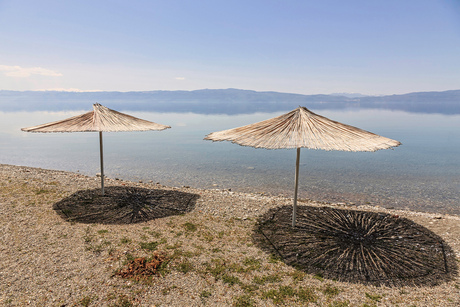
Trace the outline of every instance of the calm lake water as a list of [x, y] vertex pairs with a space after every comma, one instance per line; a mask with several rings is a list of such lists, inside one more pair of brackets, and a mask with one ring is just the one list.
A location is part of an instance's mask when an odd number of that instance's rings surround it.
[[[403, 145], [392, 150], [352, 153], [302, 149], [299, 188], [300, 197], [324, 201], [364, 203], [386, 207], [406, 208], [424, 211], [455, 214], [460, 215], [460, 115], [421, 114], [381, 110], [316, 110], [317, 114], [400, 141]], [[293, 191], [296, 150], [269, 150], [238, 146], [229, 142], [214, 142], [202, 140], [206, 134], [252, 123], [277, 116], [285, 112], [238, 115], [207, 115], [188, 113], [158, 113], [125, 111], [134, 116], [173, 127], [164, 131], [109, 133], [104, 134], [105, 173], [108, 177], [130, 180], [152, 181], [171, 186], [190, 186], [200, 188], [214, 188], [292, 196]], [[20, 128], [58, 120], [86, 112], [26, 112], [0, 113], [0, 163], [29, 166], [78, 172], [89, 175], [94, 175], [99, 172], [99, 142], [97, 133], [24, 133]]]

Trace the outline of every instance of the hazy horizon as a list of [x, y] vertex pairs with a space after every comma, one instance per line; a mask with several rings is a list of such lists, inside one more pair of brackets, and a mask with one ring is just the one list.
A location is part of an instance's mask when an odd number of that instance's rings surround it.
[[188, 90], [185, 89], [169, 90], [154, 89], [150, 90], [127, 90], [123, 91], [119, 90], [88, 90], [66, 89], [47, 89], [25, 90], [16, 90], [0, 89], [0, 91], [23, 92], [52, 92], [75, 93], [99, 93], [108, 92], [121, 93], [140, 92], [138, 93], [147, 92], [189, 92], [211, 90], [217, 90], [215, 91], [224, 90], [233, 90], [253, 92], [262, 93], [274, 93], [289, 94], [309, 96], [320, 95], [338, 96], [342, 96], [351, 98], [368, 97], [376, 97], [385, 96], [402, 95], [420, 93], [438, 93], [454, 91], [460, 91], [460, 85], [459, 88], [455, 88], [443, 90], [427, 90], [412, 92], [395, 93], [383, 94], [377, 94], [373, 95], [354, 92], [328, 93], [321, 93], [319, 92], [310, 94], [306, 94], [290, 92], [285, 92], [270, 90], [256, 90], [252, 89], [230, 88], [200, 88]]
[[409, 112], [422, 113], [460, 114], [460, 90], [452, 90], [440, 92], [417, 92], [400, 95], [372, 96], [357, 95], [343, 96], [321, 94], [313, 95], [273, 92], [275, 91], [261, 92], [250, 90], [228, 89], [205, 89], [190, 91], [156, 91], [116, 92], [111, 91], [101, 92], [68, 92], [46, 91], [0, 91], [0, 110], [9, 112], [16, 111], [54, 111], [63, 110], [90, 109], [92, 104], [97, 102], [115, 110], [129, 110], [167, 112], [189, 112], [201, 114], [249, 114], [259, 112], [289, 111], [301, 106], [316, 110], [333, 109], [376, 109], [397, 110]]

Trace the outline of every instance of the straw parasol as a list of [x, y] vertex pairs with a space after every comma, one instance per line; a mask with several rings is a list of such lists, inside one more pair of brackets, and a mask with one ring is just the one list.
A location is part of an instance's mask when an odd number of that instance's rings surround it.
[[54, 132], [99, 132], [100, 154], [101, 176], [101, 185], [102, 195], [104, 195], [104, 178], [103, 155], [103, 145], [102, 132], [140, 131], [157, 130], [163, 130], [171, 127], [152, 122], [121, 113], [96, 103], [92, 105], [94, 110], [83, 114], [59, 121], [44, 124], [32, 127], [24, 128], [20, 130], [27, 132], [41, 132], [45, 133]]
[[292, 222], [292, 226], [295, 226], [299, 172], [300, 150], [302, 148], [348, 151], [374, 151], [391, 148], [401, 145], [400, 142], [351, 126], [334, 121], [313, 112], [304, 107], [300, 107], [292, 111], [277, 117], [249, 125], [227, 130], [211, 133], [206, 136], [204, 140], [221, 141], [230, 141], [239, 145], [270, 149], [293, 148], [297, 148], [294, 200]]

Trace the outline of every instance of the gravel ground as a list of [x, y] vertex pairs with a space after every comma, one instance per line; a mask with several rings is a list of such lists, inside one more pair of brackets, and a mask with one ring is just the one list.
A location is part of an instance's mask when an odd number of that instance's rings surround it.
[[[74, 173], [0, 164], [0, 302], [2, 306], [268, 306], [275, 305], [300, 306], [460, 306], [460, 281], [458, 270], [460, 255], [460, 217], [353, 205], [320, 203], [309, 200], [300, 200], [300, 205], [309, 208], [329, 207], [334, 209], [384, 213], [396, 218], [406, 218], [434, 233], [446, 249], [446, 275], [425, 276], [415, 285], [409, 280], [393, 284], [349, 280], [331, 279], [319, 269], [300, 267], [270, 252], [270, 241], [262, 242], [258, 230], [258, 221], [269, 212], [292, 204], [292, 199], [254, 194], [238, 193], [227, 190], [205, 190], [186, 187], [167, 187], [154, 182], [144, 183], [106, 179], [106, 195], [102, 197], [99, 190], [100, 178]], [[152, 277], [142, 279], [120, 277], [117, 272], [125, 270], [132, 260], [144, 257], [148, 260], [159, 253], [167, 258]]]

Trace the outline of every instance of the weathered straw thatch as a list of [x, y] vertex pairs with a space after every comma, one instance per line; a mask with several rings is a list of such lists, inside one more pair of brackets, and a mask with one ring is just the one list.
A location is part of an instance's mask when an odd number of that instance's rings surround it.
[[97, 103], [93, 105], [93, 111], [89, 112], [63, 120], [26, 128], [22, 128], [21, 130], [27, 132], [40, 132], [44, 133], [57, 132], [99, 132], [100, 154], [101, 176], [101, 191], [104, 196], [104, 177], [103, 154], [103, 147], [102, 132], [140, 131], [157, 130], [163, 130], [172, 127], [159, 124], [124, 114], [108, 108]]
[[54, 122], [21, 129], [22, 131], [31, 132], [101, 132], [99, 131], [108, 132], [135, 131], [162, 130], [170, 128], [170, 126], [163, 125], [141, 119], [112, 110], [97, 103], [93, 105], [93, 111], [66, 119]]
[[292, 220], [292, 226], [295, 226], [297, 204], [300, 152], [300, 148], [348, 151], [373, 151], [391, 148], [401, 145], [400, 142], [351, 126], [334, 121], [314, 113], [304, 107], [300, 107], [292, 111], [277, 117], [249, 125], [208, 134], [204, 140], [221, 141], [229, 141], [244, 146], [249, 146], [257, 148], [275, 149], [288, 148], [297, 148], [297, 153], [295, 179], [294, 204]]
[[288, 148], [304, 148], [329, 150], [354, 151], [373, 151], [399, 146], [400, 142], [351, 126], [334, 121], [314, 113], [304, 107], [300, 107], [292, 111], [277, 117], [256, 123], [241, 127], [212, 133], [205, 137], [206, 140], [219, 141], [229, 141], [244, 146], [249, 146], [257, 148], [275, 149]]

